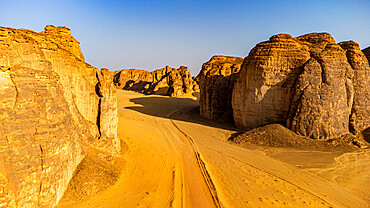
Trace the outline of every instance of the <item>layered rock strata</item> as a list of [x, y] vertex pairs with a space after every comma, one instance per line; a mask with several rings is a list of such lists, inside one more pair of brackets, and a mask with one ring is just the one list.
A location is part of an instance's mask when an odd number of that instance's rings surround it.
[[151, 72], [144, 70], [128, 69], [124, 69], [116, 72], [113, 79], [117, 89], [121, 89], [137, 91], [142, 93], [149, 94], [157, 94], [168, 95], [172, 97], [178, 97], [191, 92], [195, 91], [199, 88], [197, 82], [192, 78], [189, 70], [187, 67], [183, 66], [177, 69], [167, 66], [164, 68], [155, 70]]
[[231, 97], [235, 79], [240, 69], [243, 62], [243, 58], [239, 57], [219, 56], [214, 56], [207, 62], [202, 65], [202, 68], [197, 78], [199, 80], [200, 92], [200, 97], [199, 101], [200, 105], [200, 112], [202, 116], [206, 118], [215, 120], [219, 119], [229, 121], [233, 120], [232, 108], [231, 103]]
[[244, 129], [248, 129], [272, 123], [282, 123], [298, 134], [317, 139], [335, 138], [350, 132], [355, 133], [364, 129], [369, 126], [368, 106], [369, 88], [369, 64], [364, 55], [358, 48], [358, 44], [352, 41], [337, 44], [329, 33], [312, 33], [295, 38], [285, 34], [272, 36], [269, 41], [263, 42], [256, 45], [245, 59], [239, 74], [238, 80], [235, 84], [232, 97], [233, 112], [236, 126]]
[[[101, 72], [95, 68], [85, 63], [78, 42], [72, 37], [69, 29], [64, 27], [46, 26], [45, 31], [38, 33], [24, 29], [14, 29], [0, 27], [0, 80], [1, 84], [0, 93], [1, 97], [0, 106], [0, 155], [1, 159], [0, 174], [0, 205], [7, 207], [53, 207], [62, 196], [76, 167], [86, 154], [85, 150], [101, 137], [117, 142], [116, 131], [116, 124], [107, 125], [107, 121], [116, 123], [117, 113], [116, 109], [107, 107], [116, 104], [113, 82], [105, 81], [105, 71]], [[112, 148], [114, 152], [119, 150], [116, 148]]]

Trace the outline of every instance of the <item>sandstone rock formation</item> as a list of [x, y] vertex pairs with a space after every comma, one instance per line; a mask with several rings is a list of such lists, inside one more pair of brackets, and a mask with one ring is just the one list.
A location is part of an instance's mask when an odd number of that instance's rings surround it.
[[[10, 207], [51, 207], [55, 205], [63, 194], [76, 167], [86, 154], [85, 150], [93, 144], [98, 143], [96, 139], [102, 136], [102, 140], [112, 140], [117, 143], [116, 132], [116, 124], [117, 114], [113, 84], [109, 80], [104, 69], [101, 73], [95, 68], [85, 63], [78, 43], [71, 35], [69, 29], [62, 27], [46, 26], [45, 31], [38, 33], [24, 29], [0, 28], [0, 80], [1, 84], [0, 93], [1, 97], [0, 106], [0, 137], [1, 147], [0, 186], [1, 190], [0, 199], [1, 206]], [[106, 124], [107, 119], [112, 122], [111, 126]], [[112, 151], [119, 151], [114, 146]]]
[[337, 44], [329, 33], [313, 33], [294, 38], [286, 34], [272, 36], [269, 41], [263, 42], [256, 45], [245, 59], [242, 66], [238, 80], [235, 84], [232, 97], [232, 104], [235, 123], [239, 128], [248, 129], [272, 123], [282, 123], [298, 134], [317, 139], [335, 138], [347, 133], [361, 131], [369, 125], [369, 105], [365, 104], [369, 97], [369, 65], [357, 44], [351, 41]]
[[370, 67], [366, 57], [360, 49], [359, 44], [353, 41], [347, 41], [339, 43], [339, 44], [346, 52], [347, 59], [353, 70], [353, 79], [352, 79], [354, 94], [353, 101], [350, 118], [350, 131], [355, 134], [361, 131], [370, 126], [370, 71]]
[[218, 56], [214, 56], [207, 62], [202, 65], [202, 69], [197, 77], [199, 81], [200, 91], [200, 111], [201, 115], [208, 119], [220, 119], [228, 121], [233, 121], [232, 113], [231, 100], [232, 91], [234, 84], [235, 79], [238, 73], [243, 62], [243, 58], [239, 57]]
[[368, 47], [362, 50], [362, 51], [365, 55], [369, 62], [370, 62], [370, 47]]
[[97, 85], [97, 93], [100, 98], [99, 103], [98, 109], [97, 124], [100, 128], [99, 127], [100, 138], [107, 138], [99, 141], [100, 144], [104, 144], [100, 149], [113, 153], [118, 153], [120, 149], [120, 142], [117, 135], [118, 120], [118, 116], [117, 97], [116, 95], [117, 91], [113, 82], [113, 74], [107, 69], [104, 68], [97, 72], [97, 75], [99, 82]]
[[189, 69], [187, 67], [181, 66], [179, 69], [171, 68], [168, 65], [164, 68], [155, 70], [151, 72], [144, 70], [128, 69], [124, 69], [116, 72], [113, 79], [115, 84], [118, 89], [132, 90], [147, 94], [157, 94], [168, 95], [172, 97], [178, 97], [193, 91], [197, 91], [198, 87], [196, 81], [192, 79]]

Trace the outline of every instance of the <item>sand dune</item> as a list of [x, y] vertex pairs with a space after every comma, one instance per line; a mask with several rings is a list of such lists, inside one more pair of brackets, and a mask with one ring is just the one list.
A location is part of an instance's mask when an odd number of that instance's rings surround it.
[[[231, 144], [226, 140], [236, 131], [231, 127], [224, 126], [220, 129], [217, 124], [198, 119], [189, 111], [177, 112], [184, 109], [192, 109], [198, 105], [197, 101], [190, 98], [170, 98], [162, 96], [146, 96], [138, 93], [127, 91], [118, 91], [119, 119], [118, 135], [127, 145], [122, 156], [126, 163], [116, 183], [105, 190], [97, 193], [74, 207], [332, 207], [367, 207], [369, 203], [369, 188], [365, 186], [370, 183], [369, 174], [369, 152], [365, 151], [341, 155], [330, 156], [324, 161], [317, 163], [308, 161], [322, 156], [311, 151], [310, 154], [303, 154], [295, 150], [260, 148], [244, 148]], [[293, 159], [284, 155], [288, 154], [294, 155]], [[312, 165], [303, 166], [308, 163]]]

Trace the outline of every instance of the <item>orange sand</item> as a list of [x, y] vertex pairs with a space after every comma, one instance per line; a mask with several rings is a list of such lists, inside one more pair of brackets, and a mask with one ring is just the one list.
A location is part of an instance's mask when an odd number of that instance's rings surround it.
[[115, 184], [107, 189], [92, 196], [74, 207], [198, 207], [293, 207], [368, 207], [370, 200], [370, 190], [368, 186], [370, 182], [370, 154], [369, 150], [345, 154], [338, 157], [324, 157], [324, 162], [316, 159], [330, 153], [323, 152], [319, 153], [284, 149], [254, 148], [241, 148], [226, 141], [234, 131], [205, 125], [200, 122], [189, 122], [177, 117], [173, 120], [168, 117], [180, 109], [196, 107], [198, 102], [189, 98], [171, 98], [154, 95], [148, 96], [133, 92], [119, 90], [118, 94], [119, 116], [119, 136], [127, 145], [127, 149], [122, 156], [125, 161], [125, 165], [119, 178]]

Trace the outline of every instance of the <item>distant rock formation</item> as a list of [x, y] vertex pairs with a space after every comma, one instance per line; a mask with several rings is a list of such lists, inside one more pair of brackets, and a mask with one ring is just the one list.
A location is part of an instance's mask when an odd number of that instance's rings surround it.
[[370, 47], [368, 47], [362, 50], [362, 51], [365, 55], [369, 62], [370, 62]]
[[197, 78], [199, 80], [200, 92], [200, 112], [202, 116], [208, 119], [216, 120], [233, 121], [233, 118], [231, 102], [231, 97], [235, 79], [238, 73], [243, 62], [243, 58], [239, 57], [219, 56], [213, 56], [209, 61], [204, 63], [200, 72]]
[[[6, 207], [53, 207], [62, 196], [76, 167], [84, 157], [89, 146], [99, 144], [101, 148], [107, 147], [113, 154], [117, 154], [120, 146], [116, 133], [117, 108], [114, 85], [104, 69], [102, 72], [85, 63], [78, 42], [72, 37], [69, 29], [64, 27], [56, 27], [48, 25], [43, 32], [37, 33], [30, 30], [6, 28], [0, 27], [0, 80], [1, 84], [0, 93], [1, 98], [0, 105], [0, 156], [2, 162], [0, 168], [0, 204]], [[105, 144], [101, 145], [97, 137]]]
[[317, 139], [335, 138], [350, 132], [355, 133], [363, 130], [370, 125], [369, 93], [370, 75], [369, 64], [364, 55], [358, 48], [358, 44], [352, 41], [337, 44], [329, 33], [313, 33], [294, 38], [286, 34], [274, 35], [268, 41], [257, 44], [245, 59], [239, 74], [238, 80], [235, 84], [232, 97], [232, 106], [236, 126], [244, 129], [248, 129], [272, 123], [282, 123], [298, 134]]
[[196, 85], [198, 85], [196, 81], [192, 79], [189, 69], [187, 67], [181, 66], [179, 69], [171, 68], [168, 65], [164, 68], [155, 70], [151, 72], [144, 70], [129, 69], [125, 69], [115, 72], [113, 81], [118, 89], [122, 89], [136, 91], [146, 94], [156, 94], [167, 95], [173, 97], [178, 97], [191, 92], [196, 91], [200, 88]]

